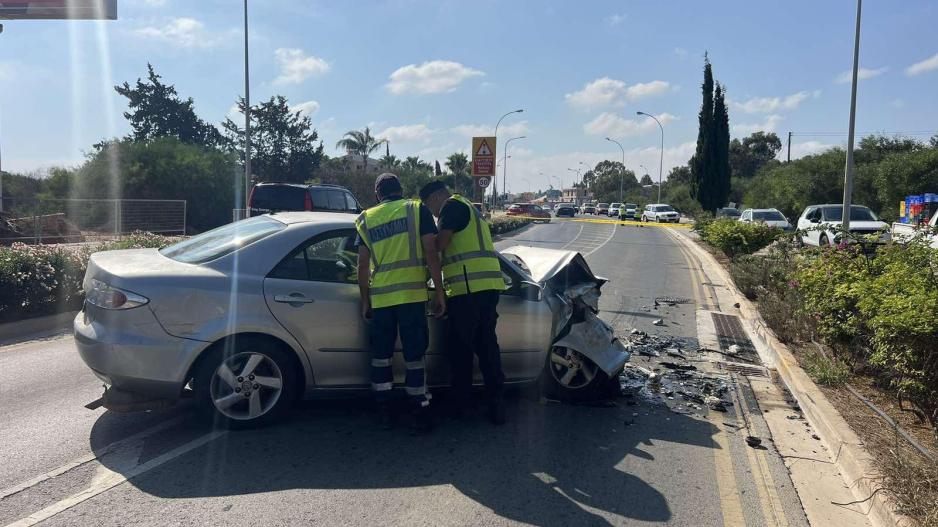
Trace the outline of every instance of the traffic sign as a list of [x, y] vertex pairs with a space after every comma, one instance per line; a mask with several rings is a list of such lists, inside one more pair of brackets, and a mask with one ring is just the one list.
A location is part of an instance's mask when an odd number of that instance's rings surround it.
[[495, 164], [496, 148], [495, 137], [473, 137], [472, 142], [472, 177], [495, 176]]
[[476, 178], [478, 186], [483, 189], [487, 188], [490, 184], [491, 183], [491, 179], [487, 176], [481, 176]]

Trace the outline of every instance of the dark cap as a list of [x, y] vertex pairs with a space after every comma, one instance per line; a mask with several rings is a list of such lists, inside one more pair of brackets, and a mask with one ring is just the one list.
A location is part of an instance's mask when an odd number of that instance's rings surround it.
[[397, 176], [391, 173], [382, 173], [376, 178], [375, 185], [375, 192], [381, 196], [385, 196], [398, 195], [402, 193], [402, 187], [400, 181]]
[[419, 195], [421, 201], [426, 201], [427, 198], [436, 192], [442, 190], [447, 190], [445, 183], [439, 180], [431, 182], [427, 184], [420, 190]]

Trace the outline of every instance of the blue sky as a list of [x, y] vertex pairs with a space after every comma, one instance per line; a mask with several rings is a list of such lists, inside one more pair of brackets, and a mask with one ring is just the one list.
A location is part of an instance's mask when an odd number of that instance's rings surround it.
[[[782, 1], [455, 1], [323, 2], [308, 0], [251, 1], [251, 87], [254, 101], [279, 93], [310, 114], [331, 156], [343, 131], [367, 126], [391, 140], [391, 153], [441, 160], [455, 150], [469, 151], [471, 135], [490, 133], [500, 114], [521, 107], [526, 111], [503, 120], [499, 137], [528, 136], [511, 144], [508, 188], [515, 191], [571, 183], [573, 167], [621, 157], [617, 147], [603, 139], [608, 135], [623, 142], [628, 168], [657, 175], [659, 132], [654, 122], [634, 115], [639, 110], [659, 116], [665, 127], [665, 170], [688, 159], [695, 144], [703, 52], [709, 51], [716, 79], [727, 86], [734, 137], [757, 130], [794, 131], [793, 157], [845, 141], [845, 136], [810, 136], [810, 132], [846, 132], [850, 84], [839, 77], [851, 67], [854, 1]], [[184, 96], [194, 97], [199, 115], [219, 124], [243, 90], [240, 0], [119, 0], [119, 21], [6, 21], [0, 40], [0, 129], [4, 170], [33, 171], [57, 164], [76, 165], [94, 141], [127, 133], [124, 101], [110, 87], [144, 75], [147, 61]], [[864, 3], [857, 131], [925, 131], [938, 129], [938, 39], [938, 4], [921, 0], [879, 1]]]

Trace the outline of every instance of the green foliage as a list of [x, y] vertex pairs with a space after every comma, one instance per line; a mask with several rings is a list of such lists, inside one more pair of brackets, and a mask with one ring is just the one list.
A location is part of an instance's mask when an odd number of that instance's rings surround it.
[[852, 372], [848, 365], [835, 358], [829, 357], [818, 351], [810, 350], [802, 357], [802, 364], [805, 370], [814, 381], [825, 386], [835, 387], [840, 386], [847, 382]]
[[[322, 162], [323, 154], [323, 147], [308, 115], [303, 115], [301, 111], [291, 109], [286, 98], [279, 95], [251, 107], [251, 173], [255, 180], [261, 182], [275, 182], [302, 183], [311, 178]], [[245, 130], [229, 118], [223, 123], [227, 151], [237, 155], [243, 164]], [[238, 102], [239, 111], [243, 114], [246, 108], [242, 97]]]
[[523, 227], [531, 223], [532, 220], [524, 218], [501, 216], [497, 216], [488, 221], [492, 235], [500, 235], [508, 233]]
[[346, 150], [349, 154], [357, 156], [361, 158], [363, 162], [363, 168], [362, 172], [367, 173], [368, 157], [382, 145], [386, 143], [386, 139], [379, 139], [371, 135], [369, 126], [362, 130], [352, 130], [345, 133], [342, 139], [336, 143], [336, 148]]
[[117, 93], [127, 98], [130, 111], [123, 114], [128, 121], [133, 131], [131, 136], [134, 140], [143, 142], [163, 137], [174, 137], [184, 143], [213, 146], [221, 144], [221, 135], [216, 127], [200, 119], [195, 113], [193, 98], [180, 99], [174, 86], [164, 84], [156, 73], [152, 65], [147, 63], [148, 77], [146, 83], [138, 78], [134, 87], [126, 82], [114, 87]]
[[849, 246], [841, 250], [832, 250], [825, 248], [811, 252], [799, 261], [793, 275], [804, 300], [802, 307], [803, 314], [815, 320], [819, 334], [828, 342], [843, 349], [852, 349], [866, 331], [866, 321], [859, 313], [858, 304], [863, 293], [862, 283], [868, 279], [870, 270], [869, 263], [856, 246]]
[[781, 139], [773, 132], [758, 131], [741, 140], [733, 139], [729, 146], [729, 160], [732, 176], [746, 179], [754, 177], [761, 168], [774, 159], [782, 147]]
[[92, 246], [40, 245], [34, 246], [18, 244], [8, 247], [0, 247], [0, 321], [5, 322], [79, 309], [83, 301], [82, 283], [89, 256], [96, 251], [128, 248], [161, 247], [169, 242], [168, 238], [145, 233], [135, 233], [117, 242]]
[[746, 223], [731, 219], [724, 218], [711, 221], [702, 222], [697, 225], [701, 238], [713, 246], [719, 249], [731, 258], [743, 254], [751, 254], [764, 248], [777, 239], [783, 233], [780, 229], [769, 226], [763, 223]]
[[639, 183], [634, 173], [623, 166], [621, 162], [605, 160], [598, 163], [591, 172], [591, 190], [597, 202], [604, 202], [611, 203], [620, 201], [620, 184], [623, 198], [629, 192], [639, 187]]
[[702, 105], [699, 115], [699, 126], [696, 150], [689, 163], [691, 170], [691, 181], [690, 192], [704, 210], [712, 212], [726, 204], [730, 191], [731, 179], [729, 159], [729, 120], [725, 97], [724, 87], [717, 82], [714, 92], [714, 82], [710, 60], [705, 56]]
[[712, 207], [702, 205], [705, 210], [714, 210], [727, 204], [731, 189], [731, 171], [729, 161], [729, 152], [730, 136], [728, 110], [725, 101], [725, 87], [717, 82], [714, 96], [713, 149], [712, 155], [714, 160], [714, 172], [713, 176], [714, 188]]

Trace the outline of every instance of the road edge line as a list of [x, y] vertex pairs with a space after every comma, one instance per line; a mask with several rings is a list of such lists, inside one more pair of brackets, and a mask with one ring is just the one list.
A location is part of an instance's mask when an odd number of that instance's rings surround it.
[[819, 388], [799, 365], [789, 348], [780, 341], [764, 320], [756, 307], [737, 288], [728, 272], [713, 256], [687, 235], [672, 231], [681, 243], [693, 251], [702, 262], [707, 261], [714, 269], [738, 303], [741, 316], [748, 332], [756, 337], [773, 360], [776, 371], [827, 448], [834, 457], [833, 462], [839, 468], [845, 483], [857, 499], [871, 502], [866, 516], [877, 526], [904, 526], [913, 527], [918, 524], [910, 518], [898, 512], [894, 502], [878, 491], [877, 481], [882, 474], [875, 468], [872, 457], [856, 434]]
[[0, 324], [0, 347], [16, 345], [35, 336], [41, 336], [46, 333], [57, 331], [64, 331], [71, 328], [72, 322], [80, 311], [68, 311], [49, 315], [24, 319]]

